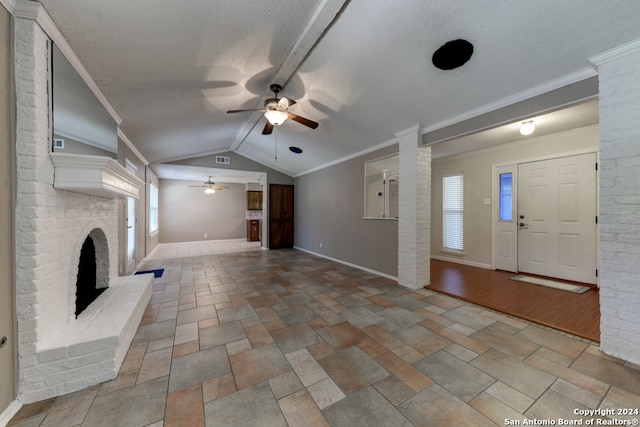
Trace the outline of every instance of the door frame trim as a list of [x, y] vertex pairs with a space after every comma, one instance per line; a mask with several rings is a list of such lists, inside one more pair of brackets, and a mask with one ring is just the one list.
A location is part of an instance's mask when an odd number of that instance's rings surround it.
[[[491, 182], [491, 198], [492, 202], [491, 217], [491, 269], [495, 270], [496, 248], [495, 235], [498, 211], [496, 202], [499, 198], [499, 189], [497, 183], [499, 177], [497, 171], [499, 167], [513, 166], [517, 169], [518, 165], [522, 164], [555, 159], [595, 153], [597, 165], [600, 165], [600, 151], [592, 149], [582, 149], [548, 155], [535, 156], [518, 159], [514, 161], [498, 163], [492, 164]], [[600, 172], [599, 168], [596, 172], [596, 213], [599, 218], [600, 198], [599, 188], [600, 176]], [[600, 223], [596, 223], [596, 254], [599, 254], [600, 232]], [[600, 270], [600, 258], [596, 255], [596, 268]], [[600, 278], [599, 274], [596, 278], [596, 286], [599, 288]], [[516, 244], [515, 252], [516, 260], [518, 255], [518, 249]], [[516, 273], [517, 271], [517, 263], [516, 265]]]

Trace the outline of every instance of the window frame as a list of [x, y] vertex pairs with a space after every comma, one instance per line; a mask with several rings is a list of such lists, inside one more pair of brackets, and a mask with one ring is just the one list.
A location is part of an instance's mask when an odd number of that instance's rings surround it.
[[159, 190], [151, 181], [149, 184], [149, 235], [151, 236], [159, 232]]
[[[458, 173], [443, 175], [442, 182], [442, 251], [451, 253], [464, 254], [464, 173]], [[450, 194], [455, 190], [457, 194]]]

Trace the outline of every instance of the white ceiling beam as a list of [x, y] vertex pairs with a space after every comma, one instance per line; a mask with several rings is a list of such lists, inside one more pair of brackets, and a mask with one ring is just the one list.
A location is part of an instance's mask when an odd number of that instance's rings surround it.
[[[317, 8], [286, 58], [280, 65], [271, 82], [280, 84], [284, 87], [324, 35], [350, 0], [323, 0]], [[244, 122], [230, 147], [230, 151], [236, 151], [244, 141], [256, 125], [263, 115], [261, 114], [252, 113]], [[264, 99], [272, 97], [270, 89], [266, 89], [254, 108], [262, 108]]]

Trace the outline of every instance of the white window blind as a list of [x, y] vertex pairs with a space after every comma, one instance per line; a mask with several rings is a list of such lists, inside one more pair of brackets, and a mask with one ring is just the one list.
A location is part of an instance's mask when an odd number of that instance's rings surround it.
[[444, 250], [462, 252], [464, 248], [463, 240], [464, 192], [464, 176], [461, 174], [456, 174], [443, 177], [443, 246]]
[[149, 232], [150, 234], [158, 231], [159, 226], [158, 223], [158, 189], [150, 182], [150, 200], [149, 223]]

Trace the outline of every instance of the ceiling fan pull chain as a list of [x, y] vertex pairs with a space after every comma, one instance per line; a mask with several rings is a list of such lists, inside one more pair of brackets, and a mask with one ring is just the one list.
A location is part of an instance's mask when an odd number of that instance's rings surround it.
[[277, 163], [277, 142], [278, 126], [274, 126], [275, 128], [274, 136], [275, 138], [275, 153], [274, 162]]

